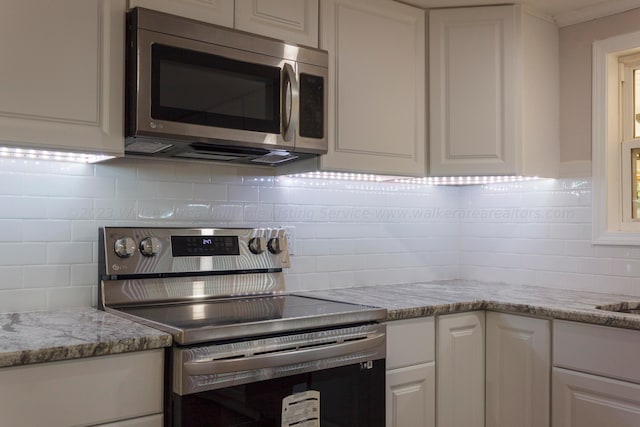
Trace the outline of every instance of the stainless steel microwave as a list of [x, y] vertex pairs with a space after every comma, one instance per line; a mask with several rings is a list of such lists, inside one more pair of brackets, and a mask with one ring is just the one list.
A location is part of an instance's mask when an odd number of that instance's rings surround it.
[[224, 161], [246, 163], [275, 164], [327, 153], [327, 98], [328, 56], [326, 51], [294, 45], [268, 38], [141, 8], [135, 8], [127, 14], [126, 129], [125, 154]]

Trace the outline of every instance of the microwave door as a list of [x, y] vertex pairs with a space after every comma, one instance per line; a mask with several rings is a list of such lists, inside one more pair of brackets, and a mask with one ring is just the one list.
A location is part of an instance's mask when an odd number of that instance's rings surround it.
[[138, 73], [140, 81], [147, 81], [147, 85], [139, 85], [138, 100], [137, 136], [147, 136], [218, 143], [265, 149], [293, 150], [294, 142], [283, 139], [281, 126], [282, 102], [282, 60], [254, 53], [168, 35], [138, 30]]

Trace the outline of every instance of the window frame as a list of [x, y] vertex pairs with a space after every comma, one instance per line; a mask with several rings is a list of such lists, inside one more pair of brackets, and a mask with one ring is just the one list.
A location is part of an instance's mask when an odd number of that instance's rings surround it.
[[631, 150], [639, 140], [625, 139], [630, 123], [623, 118], [624, 100], [621, 93], [621, 81], [624, 76], [620, 62], [621, 57], [640, 53], [640, 31], [593, 42], [592, 94], [592, 157], [593, 179], [593, 243], [603, 245], [633, 245], [640, 246], [640, 221], [631, 221]]

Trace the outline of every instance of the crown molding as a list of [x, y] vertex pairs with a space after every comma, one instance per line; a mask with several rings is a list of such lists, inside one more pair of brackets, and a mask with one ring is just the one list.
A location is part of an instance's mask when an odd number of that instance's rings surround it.
[[640, 0], [619, 0], [611, 1], [612, 0], [600, 3], [568, 12], [559, 14], [554, 16], [557, 26], [562, 27], [572, 25], [600, 18], [631, 10], [631, 9], [640, 8]]

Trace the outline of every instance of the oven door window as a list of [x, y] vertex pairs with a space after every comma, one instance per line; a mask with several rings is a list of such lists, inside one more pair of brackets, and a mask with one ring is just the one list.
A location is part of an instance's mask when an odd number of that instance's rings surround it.
[[280, 91], [281, 73], [279, 68], [265, 65], [238, 61], [211, 54], [157, 44], [152, 45], [152, 96], [151, 114], [153, 119], [167, 121], [278, 134], [280, 130]]
[[174, 426], [187, 427], [215, 426], [220, 427], [282, 427], [282, 399], [293, 394], [311, 390], [320, 392], [320, 416], [319, 425], [323, 427], [384, 427], [385, 423], [385, 381], [385, 360], [377, 360], [369, 367], [358, 364], [290, 376], [182, 396], [173, 394], [173, 412]]

